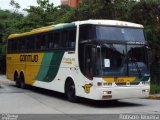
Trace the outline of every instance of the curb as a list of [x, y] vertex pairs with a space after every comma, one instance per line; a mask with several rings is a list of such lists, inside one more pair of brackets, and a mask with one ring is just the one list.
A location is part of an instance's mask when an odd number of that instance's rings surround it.
[[147, 97], [147, 99], [160, 100], [160, 96], [158, 95], [159, 96], [155, 95], [149, 95], [151, 96]]

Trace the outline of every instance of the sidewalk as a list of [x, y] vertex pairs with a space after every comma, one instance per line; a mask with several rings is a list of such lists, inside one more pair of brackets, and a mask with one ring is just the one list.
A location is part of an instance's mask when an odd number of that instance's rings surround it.
[[13, 81], [6, 79], [6, 76], [4, 75], [0, 75], [0, 88], [2, 88], [2, 85], [7, 84], [7, 85], [14, 84], [14, 81]]
[[160, 100], [160, 93], [158, 94], [152, 94], [147, 98], [150, 99]]

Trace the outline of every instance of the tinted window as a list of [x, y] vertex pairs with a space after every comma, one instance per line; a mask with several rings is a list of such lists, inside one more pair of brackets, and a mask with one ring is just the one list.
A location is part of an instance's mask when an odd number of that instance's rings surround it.
[[59, 45], [60, 39], [60, 32], [55, 32], [54, 35], [53, 40], [54, 38], [54, 43], [53, 47], [56, 49], [58, 49], [60, 44]]
[[17, 39], [13, 38], [15, 39], [9, 39], [8, 42], [8, 46], [7, 50], [8, 48], [8, 53], [11, 53], [16, 52], [14, 53], [18, 52], [18, 47], [17, 40], [19, 39], [15, 38]]
[[61, 39], [62, 43], [61, 41], [62, 48], [75, 48], [76, 36], [76, 29], [70, 29], [72, 30], [68, 30], [62, 31], [62, 37]]
[[26, 42], [25, 38], [20, 38], [17, 40], [18, 46], [18, 51], [22, 52], [26, 50]]
[[49, 33], [47, 36], [47, 48], [49, 49], [53, 49], [54, 48], [54, 44], [53, 33]]
[[27, 51], [31, 51], [35, 50], [35, 37], [33, 36], [29, 37], [26, 37], [26, 45]]
[[68, 46], [69, 38], [69, 34], [67, 33], [70, 33], [66, 30], [67, 31], [62, 31], [62, 40], [61, 38], [62, 42], [61, 41], [62, 48], [67, 48]]
[[80, 41], [83, 41], [91, 39], [98, 40], [110, 40], [114, 41], [112, 40], [123, 41], [145, 41], [143, 29], [142, 28], [120, 27], [114, 26], [116, 27], [106, 26], [90, 25], [81, 25], [80, 28], [80, 33], [79, 37]]
[[133, 28], [115, 27], [100, 26], [96, 26], [96, 39], [105, 40], [118, 40], [122, 41], [120, 40], [127, 41], [143, 41], [145, 40], [144, 36], [143, 29]]
[[76, 34], [76, 29], [66, 29], [68, 30], [63, 30], [53, 31], [45, 33], [43, 33], [27, 36], [11, 39], [8, 42], [8, 52], [35, 52], [33, 51], [39, 52], [37, 51], [51, 50], [55, 49], [58, 50], [62, 50], [66, 49], [70, 50], [70, 48], [75, 48]]
[[35, 40], [35, 44], [36, 50], [45, 50], [45, 39], [44, 35], [36, 35]]
[[76, 38], [76, 29], [71, 30], [69, 32], [69, 36], [68, 47], [75, 48]]
[[80, 41], [84, 40], [88, 40], [94, 38], [94, 31], [92, 25], [84, 25], [80, 26], [80, 32], [79, 37]]
[[9, 53], [13, 52], [12, 51], [12, 47], [11, 49], [12, 44], [11, 40], [8, 40], [8, 45], [7, 48], [8, 46], [7, 51]]

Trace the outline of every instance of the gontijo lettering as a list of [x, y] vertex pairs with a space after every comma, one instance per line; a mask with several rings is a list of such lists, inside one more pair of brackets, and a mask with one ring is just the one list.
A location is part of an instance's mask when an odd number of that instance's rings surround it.
[[20, 62], [38, 62], [38, 55], [20, 55]]

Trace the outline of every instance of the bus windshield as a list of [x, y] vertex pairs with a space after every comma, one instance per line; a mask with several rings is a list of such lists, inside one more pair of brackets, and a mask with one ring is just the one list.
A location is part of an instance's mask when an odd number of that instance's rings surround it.
[[144, 34], [142, 28], [128, 27], [111, 26], [87, 25], [83, 25], [85, 26], [80, 26], [80, 33], [79, 40], [80, 38], [79, 51], [79, 56], [80, 68], [84, 75], [91, 79], [95, 76], [96, 77], [106, 76], [113, 77], [127, 76], [138, 77], [149, 76], [148, 58], [147, 51]]
[[144, 33], [142, 28], [125, 27], [105, 26], [91, 25], [87, 25], [85, 26], [81, 26], [80, 29], [80, 39], [81, 41], [86, 40], [92, 39], [101, 40], [122, 41], [145, 41]]
[[97, 57], [98, 55], [96, 62], [96, 76], [135, 76], [140, 77], [145, 76], [149, 76], [149, 74], [146, 50], [145, 45], [132, 45], [114, 44], [102, 44], [97, 47]]

